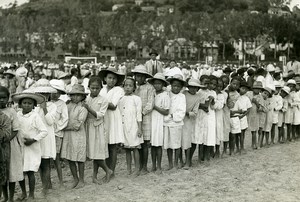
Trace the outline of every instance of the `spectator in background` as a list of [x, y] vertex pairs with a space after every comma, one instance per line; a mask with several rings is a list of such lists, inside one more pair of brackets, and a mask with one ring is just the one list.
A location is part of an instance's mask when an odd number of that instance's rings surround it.
[[145, 65], [149, 74], [154, 75], [159, 72], [160, 73], [164, 72], [163, 71], [162, 68], [162, 64], [161, 62], [157, 60], [158, 53], [155, 51], [150, 52], [149, 54], [151, 58], [151, 59], [146, 62]]

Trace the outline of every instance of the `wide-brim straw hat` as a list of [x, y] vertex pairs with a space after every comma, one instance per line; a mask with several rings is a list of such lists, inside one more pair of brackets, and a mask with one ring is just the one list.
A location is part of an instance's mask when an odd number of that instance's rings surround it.
[[291, 84], [296, 85], [296, 81], [294, 79], [290, 79], [288, 80], [286, 85], [287, 85]]
[[274, 84], [275, 88], [281, 88], [282, 86], [280, 82], [278, 81], [274, 81]]
[[152, 75], [148, 73], [147, 68], [143, 65], [137, 65], [131, 72], [135, 74], [139, 73], [137, 74], [142, 74], [146, 76], [147, 78], [151, 78], [153, 77]]
[[17, 69], [15, 74], [20, 77], [26, 77], [27, 76], [28, 70], [23, 66]]
[[162, 81], [164, 84], [164, 86], [168, 86], [169, 84], [166, 80], [164, 74], [162, 73], [156, 73], [152, 79], [151, 77], [148, 81], [149, 83], [153, 85], [154, 81], [157, 80]]
[[32, 88], [32, 92], [33, 91], [36, 93], [57, 93], [57, 90], [51, 86], [49, 80], [45, 79], [40, 79], [30, 88]]
[[290, 94], [290, 88], [288, 86], [284, 86], [281, 90], [287, 93], [288, 94]]
[[15, 76], [15, 72], [13, 70], [9, 69], [2, 74], [6, 75], [4, 74], [9, 74]]
[[65, 85], [64, 81], [56, 79], [52, 79], [54, 80], [50, 80], [50, 82], [49, 82], [51, 86], [52, 87], [57, 90], [63, 92], [61, 93], [66, 94]]
[[267, 91], [269, 94], [270, 96], [272, 93], [272, 89], [268, 87], [266, 87], [262, 89], [264, 90], [262, 91]]
[[192, 87], [197, 87], [202, 88], [206, 86], [200, 84], [200, 80], [192, 78], [190, 78], [187, 85], [189, 88], [189, 86]]
[[275, 70], [275, 68], [273, 64], [268, 64], [267, 67], [267, 71], [270, 72], [274, 72]]
[[263, 89], [263, 87], [262, 82], [258, 81], [255, 81], [253, 84], [252, 89]]
[[34, 100], [38, 103], [36, 104], [40, 104], [44, 102], [45, 102], [46, 98], [43, 95], [32, 92], [34, 91], [26, 90], [22, 91], [24, 92], [13, 94], [12, 96], [12, 100], [16, 103], [17, 103], [22, 99], [29, 98]]
[[175, 75], [167, 79], [167, 80], [170, 84], [174, 81], [180, 81], [185, 87], [187, 84], [185, 80], [184, 80], [182, 75], [178, 74], [175, 74]]
[[57, 78], [60, 79], [67, 78], [65, 77], [71, 76], [69, 74], [65, 72], [59, 71], [57, 74]]
[[117, 81], [118, 80], [116, 85], [118, 86], [122, 84], [125, 78], [125, 74], [118, 72], [118, 70], [117, 69], [113, 67], [109, 67], [109, 68], [101, 70], [99, 73], [99, 76], [102, 81], [104, 81], [104, 79], [107, 75], [109, 73], [115, 74], [118, 77]]
[[83, 85], [79, 84], [75, 84], [75, 86], [74, 84], [69, 92], [66, 93], [70, 95], [77, 94], [85, 95], [89, 94], [85, 92], [85, 89]]

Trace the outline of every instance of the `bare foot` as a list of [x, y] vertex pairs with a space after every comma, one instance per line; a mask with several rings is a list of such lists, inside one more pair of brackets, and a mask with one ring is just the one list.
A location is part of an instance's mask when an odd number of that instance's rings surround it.
[[168, 169], [166, 170], [169, 171], [173, 169], [173, 165], [169, 165]]
[[154, 167], [152, 167], [151, 172], [155, 172], [157, 169]]
[[146, 169], [142, 169], [140, 173], [141, 175], [145, 175], [149, 173], [150, 172]]
[[188, 167], [186, 163], [183, 167], [184, 170], [189, 170], [189, 165]]
[[132, 173], [132, 171], [131, 170], [127, 170], [127, 175], [131, 175]]
[[136, 177], [140, 175], [140, 171], [138, 170], [137, 170], [133, 173], [133, 177]]
[[79, 181], [80, 180], [74, 180], [74, 183], [73, 183], [71, 188], [73, 189], [78, 185]]
[[162, 173], [162, 169], [157, 169], [156, 174], [161, 175]]
[[93, 178], [92, 182], [99, 185], [100, 185], [104, 184], [96, 178]]
[[16, 199], [16, 201], [24, 201], [27, 197], [27, 195], [26, 194], [22, 194], [21, 196]]
[[78, 185], [77, 183], [76, 189], [79, 189], [84, 187], [85, 185], [83, 181], [79, 181]]
[[107, 183], [109, 182], [113, 174], [113, 171], [111, 170], [109, 170], [106, 174], [104, 182]]
[[34, 202], [35, 200], [36, 199], [32, 196], [30, 196], [25, 200], [28, 202]]

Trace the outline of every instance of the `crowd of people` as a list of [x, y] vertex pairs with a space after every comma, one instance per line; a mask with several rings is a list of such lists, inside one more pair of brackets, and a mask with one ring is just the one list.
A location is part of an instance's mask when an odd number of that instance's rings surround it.
[[[246, 67], [234, 68], [227, 66], [191, 65], [183, 63], [179, 66], [173, 59], [167, 67], [156, 59], [157, 53], [150, 53], [152, 59], [143, 64], [135, 65], [129, 71], [113, 64], [105, 67], [92, 65], [84, 71], [77, 65], [44, 73], [45, 69], [31, 64], [19, 65], [11, 65], [0, 70], [0, 175], [1, 191], [5, 201], [13, 201], [16, 182], [19, 182], [22, 192], [20, 199], [34, 199], [35, 181], [35, 172], [40, 171], [43, 190], [42, 193], [45, 197], [51, 187], [50, 160], [54, 160], [60, 186], [64, 186], [61, 159], [67, 160], [74, 180], [71, 188], [82, 188], [84, 184], [85, 161], [88, 159], [93, 161], [93, 183], [99, 184], [110, 181], [114, 177], [118, 177], [116, 171], [118, 148], [123, 148], [126, 152], [127, 174], [133, 176], [148, 174], [148, 157], [151, 153], [152, 166], [151, 172], [162, 174], [162, 155], [164, 148], [167, 152], [168, 170], [192, 167], [194, 152], [198, 152], [197, 159], [198, 163], [226, 155], [245, 154], [244, 140], [246, 129], [252, 133], [252, 149], [268, 147], [272, 144], [294, 141], [300, 136], [300, 74], [296, 74], [292, 65], [286, 74], [272, 64], [264, 66], [250, 65]], [[101, 180], [97, 177], [100, 166], [106, 175]], [[26, 190], [25, 176], [28, 176], [29, 195]], [[278, 130], [278, 139], [275, 140], [275, 130]], [[132, 159], [134, 159], [134, 167], [132, 170]], [[284, 125], [287, 129], [285, 135]]]

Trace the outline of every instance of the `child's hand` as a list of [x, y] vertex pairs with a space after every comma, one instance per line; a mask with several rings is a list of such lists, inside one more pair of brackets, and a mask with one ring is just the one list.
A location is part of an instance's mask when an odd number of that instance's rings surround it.
[[30, 146], [31, 145], [35, 142], [37, 141], [32, 138], [24, 138], [25, 142], [23, 143], [27, 146]]
[[142, 135], [142, 131], [141, 128], [138, 128], [138, 137], [142, 137], [143, 133]]
[[196, 114], [194, 113], [187, 113], [189, 114], [189, 118], [196, 118]]

